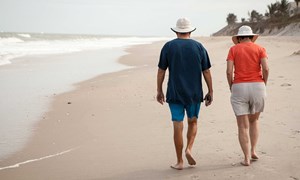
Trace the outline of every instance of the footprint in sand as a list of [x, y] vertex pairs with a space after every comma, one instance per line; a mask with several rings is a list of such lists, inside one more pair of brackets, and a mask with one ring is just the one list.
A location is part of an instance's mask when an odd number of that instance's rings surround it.
[[292, 85], [288, 83], [284, 83], [280, 85], [283, 87], [292, 86]]
[[300, 134], [300, 130], [293, 130], [291, 129], [293, 135], [295, 135]]
[[267, 154], [267, 153], [263, 151], [258, 151], [262, 154]]
[[289, 177], [294, 180], [299, 180], [299, 178], [291, 176]]
[[300, 49], [299, 51], [296, 51], [292, 54], [295, 55], [300, 55]]
[[191, 178], [191, 180], [199, 180], [201, 178], [197, 175], [192, 175]]

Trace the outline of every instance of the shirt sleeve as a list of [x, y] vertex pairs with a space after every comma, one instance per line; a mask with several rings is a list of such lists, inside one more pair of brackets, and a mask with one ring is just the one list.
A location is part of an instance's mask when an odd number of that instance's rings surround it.
[[203, 71], [204, 71], [210, 68], [211, 66], [210, 59], [208, 53], [204, 47], [203, 50], [203, 61], [201, 62], [202, 70]]
[[266, 52], [265, 48], [261, 48], [260, 51], [260, 59], [265, 58], [267, 58], [268, 57]]
[[167, 44], [165, 44], [162, 49], [160, 55], [158, 66], [160, 69], [166, 70], [168, 68], [169, 64], [168, 65], [167, 50]]
[[229, 52], [228, 53], [227, 60], [225, 61], [234, 61], [234, 57], [233, 48], [230, 48]]

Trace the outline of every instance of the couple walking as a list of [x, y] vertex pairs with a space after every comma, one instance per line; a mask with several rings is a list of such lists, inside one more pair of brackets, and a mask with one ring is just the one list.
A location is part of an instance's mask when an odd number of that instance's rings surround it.
[[[188, 125], [187, 134], [187, 144], [184, 152], [189, 165], [196, 165], [196, 162], [192, 155], [192, 149], [197, 132], [197, 121], [201, 104], [204, 101], [205, 106], [209, 106], [213, 101], [213, 94], [212, 79], [210, 71], [211, 65], [207, 51], [202, 44], [190, 38], [192, 32], [196, 30], [187, 18], [181, 18], [177, 20], [176, 27], [170, 29], [176, 33], [177, 38], [166, 43], [162, 48], [158, 65], [157, 80], [157, 94], [156, 99], [162, 105], [165, 101], [168, 103], [173, 123], [174, 135], [174, 141], [177, 158], [177, 163], [170, 167], [179, 170], [183, 169], [183, 120], [186, 113], [187, 121]], [[245, 166], [250, 166], [250, 160], [257, 160], [256, 147], [259, 132], [258, 127], [259, 114], [263, 111], [266, 94], [266, 87], [269, 71], [267, 63], [267, 55], [265, 49], [254, 43], [258, 36], [257, 34], [253, 34], [252, 29], [248, 26], [243, 26], [239, 28], [238, 34], [231, 38], [235, 45], [230, 48], [227, 58], [227, 77], [228, 83], [231, 93], [231, 104], [237, 120], [239, 141], [244, 155], [244, 160], [240, 163]], [[169, 75], [166, 99], [163, 90], [163, 84], [167, 68], [169, 71]], [[202, 74], [207, 86], [208, 92], [203, 98], [202, 81]]]

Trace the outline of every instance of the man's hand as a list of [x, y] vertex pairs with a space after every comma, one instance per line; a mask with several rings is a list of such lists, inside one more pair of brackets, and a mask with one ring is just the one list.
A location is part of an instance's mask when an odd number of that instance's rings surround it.
[[158, 102], [163, 105], [163, 104], [165, 101], [165, 99], [163, 91], [163, 82], [165, 77], [165, 73], [166, 71], [162, 69], [158, 68], [157, 77], [157, 94], [156, 98], [157, 102]]
[[204, 71], [203, 70], [203, 75], [206, 82], [208, 88], [208, 92], [205, 96], [204, 98], [205, 102], [206, 107], [207, 106], [211, 105], [211, 104], [213, 100], [213, 94], [212, 79], [211, 74], [209, 69], [208, 69]]
[[157, 94], [156, 98], [157, 102], [158, 102], [163, 105], [163, 104], [165, 101], [164, 93], [162, 92], [157, 92]]
[[211, 105], [211, 104], [213, 100], [213, 93], [207, 93], [204, 98], [205, 102], [205, 106], [207, 106]]

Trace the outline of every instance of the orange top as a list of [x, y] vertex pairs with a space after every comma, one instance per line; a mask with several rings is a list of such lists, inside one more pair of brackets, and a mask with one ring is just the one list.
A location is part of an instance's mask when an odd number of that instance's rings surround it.
[[233, 83], [252, 82], [263, 82], [261, 66], [261, 59], [267, 57], [266, 50], [258, 45], [253, 43], [254, 42], [243, 42], [245, 43], [240, 43], [230, 48], [227, 59], [227, 61], [233, 61], [234, 65], [234, 78]]

